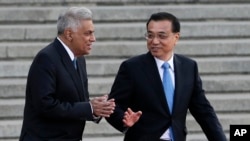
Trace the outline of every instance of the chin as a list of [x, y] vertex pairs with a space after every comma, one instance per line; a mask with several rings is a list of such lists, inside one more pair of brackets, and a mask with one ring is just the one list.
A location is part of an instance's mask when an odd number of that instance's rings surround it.
[[156, 57], [159, 56], [158, 52], [154, 51], [151, 51], [151, 54]]
[[84, 56], [85, 55], [89, 55], [91, 53], [89, 52], [85, 52]]

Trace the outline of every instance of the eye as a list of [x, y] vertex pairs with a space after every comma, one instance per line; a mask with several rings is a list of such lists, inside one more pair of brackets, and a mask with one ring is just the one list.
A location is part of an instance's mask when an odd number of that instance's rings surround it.
[[157, 36], [161, 39], [165, 39], [168, 38], [168, 35], [166, 34], [160, 34]]
[[86, 31], [88, 32], [84, 32], [85, 37], [86, 36], [90, 36], [94, 34], [94, 31]]
[[148, 35], [147, 33], [147, 38], [151, 39], [154, 38], [154, 35], [149, 33]]
[[150, 33], [146, 33], [145, 36], [147, 39], [153, 39], [154, 38], [154, 34]]

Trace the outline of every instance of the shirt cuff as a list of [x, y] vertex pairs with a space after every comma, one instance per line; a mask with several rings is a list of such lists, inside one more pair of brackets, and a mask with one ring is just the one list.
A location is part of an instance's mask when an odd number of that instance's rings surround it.
[[94, 115], [93, 110], [92, 104], [89, 102], [91, 109], [93, 117], [94, 122], [95, 121], [97, 121], [102, 117]]

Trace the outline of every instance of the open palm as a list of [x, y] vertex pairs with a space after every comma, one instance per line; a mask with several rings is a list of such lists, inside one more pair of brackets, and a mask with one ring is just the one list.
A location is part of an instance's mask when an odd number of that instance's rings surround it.
[[135, 112], [133, 112], [129, 107], [126, 112], [124, 114], [123, 122], [126, 127], [131, 127], [138, 121], [142, 114], [142, 112], [141, 111]]

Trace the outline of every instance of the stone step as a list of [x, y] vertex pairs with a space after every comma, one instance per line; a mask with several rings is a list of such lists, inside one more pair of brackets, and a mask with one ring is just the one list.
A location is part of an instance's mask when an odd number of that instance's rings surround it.
[[18, 138], [20, 136], [22, 121], [20, 120], [0, 120], [0, 139], [4, 139], [8, 138], [6, 139], [11, 138], [9, 139]]
[[[86, 127], [84, 132], [84, 136], [91, 137], [96, 136], [94, 137], [107, 136], [114, 136], [121, 135], [119, 136], [123, 135], [106, 122], [106, 120], [102, 119], [100, 123], [96, 124], [92, 122], [87, 122]], [[20, 120], [16, 119], [18, 120], [1, 120], [0, 123], [0, 139], [3, 138], [19, 138], [22, 122], [21, 118]], [[249, 122], [250, 114], [248, 113], [236, 113], [234, 114], [217, 114], [217, 115], [220, 120], [222, 125], [225, 132], [225, 133], [229, 133], [229, 129], [230, 125], [235, 124], [248, 124]], [[191, 134], [196, 135], [203, 134], [201, 129], [197, 123], [191, 115], [187, 115], [187, 120], [188, 136]]]
[[[248, 14], [250, 11], [250, 3], [248, 4], [225, 4], [221, 5], [215, 4], [206, 5], [208, 4], [190, 5], [143, 5], [127, 6], [94, 6], [88, 7], [93, 11], [94, 17], [94, 22], [133, 22], [137, 21], [144, 22], [148, 19], [151, 14], [158, 11], [166, 11], [170, 12], [174, 14], [182, 21], [193, 21], [210, 20], [219, 20], [217, 19], [226, 20], [249, 20], [250, 18]], [[51, 22], [56, 23], [59, 14], [62, 10], [66, 8], [65, 6], [45, 6], [32, 6], [28, 7], [27, 6], [23, 7], [2, 7], [0, 10], [0, 23], [6, 24], [9, 23], [46, 23]]]
[[[84, 141], [122, 141], [123, 139], [123, 135], [119, 135], [103, 136], [98, 136], [94, 135], [89, 137], [87, 136], [85, 136], [83, 137]], [[207, 140], [204, 134], [202, 133], [199, 133], [195, 134], [188, 134], [187, 137], [187, 141], [207, 141]], [[0, 141], [18, 141], [18, 139], [5, 139], [1, 140], [0, 138]], [[228, 133], [227, 135], [226, 133], [227, 137], [228, 139], [229, 137]]]
[[[139, 2], [132, 0], [125, 0], [127, 1], [121, 0], [62, 0], [52, 0], [54, 1], [48, 0], [39, 1], [37, 0], [2, 0], [0, 3], [1, 5], [12, 6], [33, 6], [33, 5], [44, 6], [58, 5], [65, 5], [80, 4], [84, 4], [84, 6], [95, 5], [119, 5], [136, 4], [140, 3], [145, 4], [158, 3], [162, 4], [167, 2], [164, 0], [159, 0], [155, 2], [154, 0], [140, 0]], [[168, 3], [176, 3], [176, 0], [168, 0]], [[182, 0], [181, 3], [190, 2], [190, 0]]]
[[[26, 79], [30, 63], [37, 52], [55, 38], [56, 34], [56, 20], [60, 11], [63, 8], [70, 6], [78, 6], [83, 4], [93, 10], [97, 41], [94, 45], [92, 53], [87, 58], [89, 77], [89, 90], [92, 97], [108, 93], [113, 82], [116, 73], [121, 61], [127, 58], [147, 51], [146, 46], [146, 42], [143, 37], [147, 18], [154, 12], [161, 11], [168, 11], [175, 14], [181, 21], [182, 26], [181, 39], [176, 48], [176, 52], [184, 54], [197, 60], [203, 83], [208, 98], [215, 109], [227, 135], [231, 124], [249, 124], [250, 114], [250, 89], [249, 60], [250, 50], [249, 46], [250, 12], [250, 0], [170, 0], [166, 2], [166, 0], [142, 0], [138, 1], [130, 0], [52, 0], [0, 0], [0, 32], [5, 34], [0, 34], [0, 120], [0, 141], [17, 141], [20, 134], [21, 124], [24, 102]], [[122, 135], [108, 124], [104, 119], [99, 125], [88, 121], [86, 130], [84, 134], [86, 141], [115, 141], [122, 140]], [[195, 121], [192, 116], [188, 115], [187, 124], [189, 133], [187, 141], [205, 141], [206, 139], [199, 126]]]
[[24, 99], [0, 99], [0, 107], [1, 107], [0, 111], [1, 115], [0, 114], [0, 119], [14, 119], [21, 118], [23, 116], [24, 108], [24, 103], [25, 103]]
[[[198, 63], [199, 70], [201, 75], [210, 75], [231, 74], [245, 74], [245, 73], [249, 74], [250, 72], [249, 65], [250, 67], [250, 57], [244, 56], [246, 57], [224, 57], [194, 58]], [[120, 64], [126, 59], [89, 59], [85, 62], [87, 62], [87, 71], [89, 76], [97, 77], [114, 76], [117, 74]], [[22, 78], [26, 78], [28, 74], [29, 69], [32, 62], [32, 60], [7, 60], [5, 61], [0, 61], [0, 78], [17, 78], [21, 77]]]
[[[235, 57], [250, 56], [250, 39], [214, 39], [212, 40], [180, 40], [175, 48], [175, 52], [178, 53], [193, 57], [203, 57], [218, 56], [222, 57], [223, 56]], [[90, 55], [86, 56], [86, 58], [126, 58], [147, 52], [146, 41], [98, 41], [94, 44]], [[24, 42], [16, 43], [2, 42], [0, 45], [0, 58], [7, 59], [32, 59], [36, 55], [38, 51], [50, 43], [48, 42]]]
[[217, 113], [218, 113], [222, 112], [220, 113], [233, 112], [237, 113], [241, 112], [250, 113], [250, 92], [245, 92], [247, 93], [240, 93], [222, 94], [217, 93], [215, 94], [206, 94], [207, 97], [211, 104], [214, 108]]
[[[84, 141], [122, 141], [123, 139], [123, 135], [113, 135], [115, 136], [105, 137], [107, 136], [99, 137], [84, 137]], [[194, 134], [188, 134], [187, 137], [187, 139], [185, 140], [190, 141], [207, 141], [207, 140], [204, 134], [202, 133], [198, 133]], [[226, 133], [227, 139], [229, 139], [229, 135], [227, 134]]]
[[209, 93], [217, 93], [221, 92], [230, 93], [230, 92], [232, 93], [237, 92], [235, 93], [242, 92], [249, 92], [250, 88], [249, 89], [250, 83], [250, 75], [246, 74], [248, 75], [229, 75], [211, 76], [202, 76], [201, 78], [203, 81], [203, 85], [205, 90]]
[[[205, 75], [209, 74], [210, 75], [231, 74], [245, 74], [245, 73], [249, 74], [250, 72], [249, 65], [250, 67], [250, 57], [214, 57], [212, 58], [192, 58], [195, 59], [198, 63], [199, 71], [201, 75]], [[115, 59], [117, 60], [112, 59], [108, 60], [109, 59], [99, 59], [95, 60], [91, 59], [93, 60], [87, 60], [87, 67], [88, 75], [91, 76], [112, 76], [116, 75], [120, 65], [124, 59]], [[1, 67], [1, 62], [0, 65]]]
[[[201, 77], [203, 81], [203, 86], [207, 93], [237, 93], [242, 92], [240, 93], [249, 92], [250, 90], [250, 75], [216, 75], [212, 76], [203, 76]], [[26, 80], [25, 78], [3, 78], [1, 79], [0, 80], [0, 97], [3, 98], [9, 98], [13, 97], [20, 98], [24, 97], [25, 94]], [[95, 95], [101, 95], [106, 94], [110, 92], [110, 89], [114, 80], [114, 77], [105, 77], [99, 78], [93, 77], [89, 77], [89, 89], [90, 95], [94, 96]]]
[[141, 0], [137, 1], [133, 0], [125, 0], [127, 1], [121, 0], [62, 0], [52, 0], [54, 1], [48, 0], [41, 0], [43, 1], [35, 0], [1, 0], [0, 3], [1, 6], [31, 6], [35, 5], [42, 6], [61, 5], [66, 5], [68, 6], [74, 4], [78, 4], [76, 5], [82, 4], [80, 5], [84, 4], [84, 6], [98, 5], [130, 5], [145, 4], [143, 5], [152, 4], [185, 4], [185, 3], [189, 4], [206, 3], [214, 3], [216, 4], [221, 3], [225, 4], [230, 3], [247, 3], [250, 1], [248, 0], [177, 0], [179, 1], [173, 0], [168, 0], [166, 3], [166, 0], [156, 0], [158, 1], [152, 0]]
[[203, 2], [206, 3], [219, 3], [217, 4], [222, 3], [234, 3], [232, 2], [239, 3], [249, 3], [250, 1], [250, 0], [198, 0], [198, 2], [203, 3]]
[[[229, 129], [230, 125], [235, 124], [248, 124], [249, 122], [250, 114], [248, 113], [244, 113], [226, 114], [221, 114], [217, 113], [217, 115], [222, 125], [225, 132], [229, 132]], [[114, 131], [113, 127], [112, 127], [104, 120], [103, 120], [98, 124], [96, 124], [92, 122], [87, 122], [85, 134], [87, 135], [91, 135], [92, 133], [96, 133], [101, 134], [104, 132], [106, 132], [106, 134], [112, 133], [115, 134], [119, 134], [119, 132], [118, 131]], [[200, 132], [201, 134], [202, 130], [199, 125], [195, 120], [189, 113], [187, 117], [186, 125], [190, 134]], [[105, 129], [105, 131], [102, 130]]]
[[[249, 38], [250, 36], [249, 29], [250, 31], [250, 21], [208, 21], [204, 22], [203, 20], [199, 22], [182, 22], [181, 39], [202, 39], [233, 38]], [[6, 34], [0, 34], [0, 42], [7, 41], [16, 41], [20, 42], [35, 41], [50, 41], [54, 39], [57, 33], [55, 24], [41, 24], [37, 25], [29, 24], [23, 25], [0, 25], [0, 32]], [[95, 24], [95, 33], [97, 40], [144, 40], [144, 35], [146, 31], [145, 23], [127, 23], [99, 23]]]
[[[233, 112], [238, 113], [242, 112], [241, 113], [245, 112], [245, 113], [249, 112], [248, 113], [250, 112], [249, 106], [250, 108], [250, 92], [246, 93], [241, 93], [221, 94], [207, 94], [207, 96], [210, 102], [213, 106], [216, 112], [221, 113], [229, 113]], [[1, 113], [0, 118], [2, 119], [17, 118], [21, 118], [23, 114], [23, 110], [25, 101], [24, 99], [0, 99], [0, 108], [1, 106], [0, 113]]]
[[26, 84], [26, 79], [16, 78], [18, 79], [0, 79], [0, 97], [1, 99], [18, 98], [24, 98], [25, 94]]

